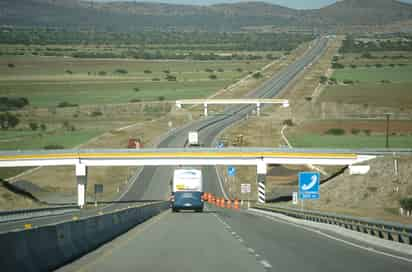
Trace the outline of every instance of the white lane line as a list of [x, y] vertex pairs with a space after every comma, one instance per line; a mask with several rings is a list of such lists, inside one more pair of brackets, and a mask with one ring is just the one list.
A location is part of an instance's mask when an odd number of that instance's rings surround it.
[[266, 260], [261, 260], [260, 263], [265, 267], [263, 268], [268, 269], [272, 268], [272, 265]]
[[250, 254], [254, 254], [255, 252], [256, 251], [252, 248], [248, 248], [248, 250]]
[[214, 167], [215, 169], [216, 174], [218, 178], [219, 185], [222, 193], [224, 195], [225, 199], [229, 199], [228, 195], [227, 195], [223, 186], [223, 184], [220, 176], [218, 172], [217, 167]]
[[256, 212], [254, 209], [254, 214], [261, 216], [273, 221], [280, 223], [282, 223], [295, 226], [295, 227], [300, 228], [325, 237], [351, 246], [357, 248], [365, 250], [371, 252], [400, 260], [407, 262], [412, 263], [412, 259], [384, 252], [370, 247], [364, 246], [339, 238], [333, 236], [316, 229], [316, 230], [308, 227], [302, 226], [302, 225], [277, 219], [272, 216], [268, 215], [263, 215], [259, 213], [263, 212], [262, 213], [265, 211], [260, 211]]

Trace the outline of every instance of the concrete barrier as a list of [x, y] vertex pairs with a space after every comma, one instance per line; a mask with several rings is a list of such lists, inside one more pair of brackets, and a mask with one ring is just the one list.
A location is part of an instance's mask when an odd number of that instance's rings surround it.
[[168, 208], [168, 202], [161, 202], [137, 207], [124, 209], [120, 211], [73, 221], [65, 222], [59, 224], [24, 230], [0, 234], [0, 266], [3, 271], [50, 271], [66, 264], [91, 251], [103, 244], [111, 240], [135, 226], [156, 215]]

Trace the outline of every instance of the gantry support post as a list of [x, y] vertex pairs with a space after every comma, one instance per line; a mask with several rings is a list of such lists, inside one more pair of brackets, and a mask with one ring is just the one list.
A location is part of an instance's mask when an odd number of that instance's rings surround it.
[[87, 186], [87, 166], [83, 164], [76, 164], [76, 170], [77, 190], [78, 194], [77, 199], [77, 203], [80, 208], [84, 208], [85, 204], [86, 204]]
[[265, 188], [266, 184], [267, 164], [263, 163], [264, 162], [259, 162], [257, 165], [257, 175], [258, 195], [258, 202], [263, 204], [264, 203], [266, 202], [266, 192]]

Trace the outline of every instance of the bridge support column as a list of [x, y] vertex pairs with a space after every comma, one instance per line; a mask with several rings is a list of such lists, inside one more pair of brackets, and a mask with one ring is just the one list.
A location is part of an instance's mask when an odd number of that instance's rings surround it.
[[266, 199], [266, 187], [265, 189], [266, 183], [267, 165], [264, 163], [258, 163], [257, 166], [257, 177], [258, 199], [258, 203], [265, 203]]
[[204, 116], [207, 117], [208, 115], [208, 104], [206, 103], [204, 103]]
[[83, 164], [76, 164], [76, 170], [77, 190], [78, 194], [77, 199], [77, 203], [80, 208], [84, 207], [86, 203], [87, 187], [87, 166]]

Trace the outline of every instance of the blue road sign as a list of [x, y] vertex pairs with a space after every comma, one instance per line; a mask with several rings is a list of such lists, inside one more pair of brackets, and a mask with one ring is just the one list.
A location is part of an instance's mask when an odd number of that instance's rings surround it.
[[320, 197], [319, 191], [320, 183], [320, 174], [317, 172], [300, 172], [299, 175], [299, 198], [302, 199], [319, 199]]
[[219, 142], [217, 146], [219, 148], [223, 148], [224, 147], [224, 143], [223, 142]]
[[236, 174], [236, 168], [232, 166], [229, 166], [227, 169], [228, 176], [235, 176]]

